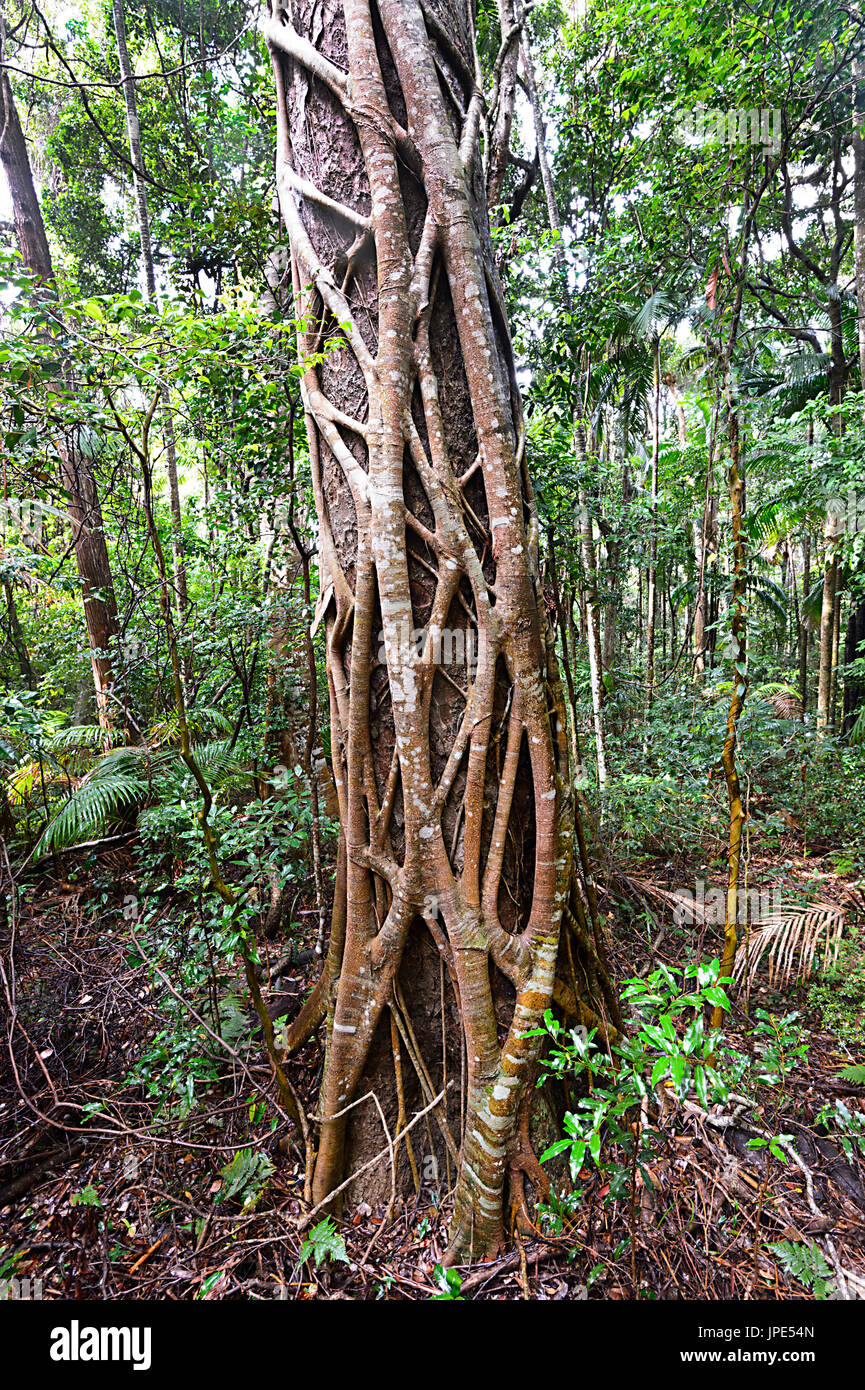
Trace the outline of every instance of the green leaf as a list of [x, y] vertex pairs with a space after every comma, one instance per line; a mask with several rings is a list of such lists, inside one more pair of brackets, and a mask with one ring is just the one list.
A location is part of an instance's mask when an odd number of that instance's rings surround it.
[[326, 1217], [312, 1229], [301, 1250], [300, 1257], [302, 1263], [312, 1255], [316, 1268], [319, 1268], [325, 1259], [349, 1263], [344, 1241], [331, 1217]]
[[662, 1056], [655, 1061], [651, 1075], [651, 1083], [653, 1087], [667, 1074], [671, 1060], [667, 1056]]
[[565, 1139], [557, 1141], [546, 1149], [540, 1157], [539, 1161], [544, 1162], [555, 1157], [566, 1150], [571, 1148], [572, 1141], [569, 1139]]
[[95, 1187], [91, 1185], [87, 1185], [79, 1192], [70, 1196], [70, 1205], [82, 1205], [101, 1208], [102, 1204]]

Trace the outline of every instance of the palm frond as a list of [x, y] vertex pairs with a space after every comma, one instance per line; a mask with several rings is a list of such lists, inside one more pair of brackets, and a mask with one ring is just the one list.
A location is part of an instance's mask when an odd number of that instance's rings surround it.
[[749, 539], [762, 545], [768, 545], [788, 536], [804, 522], [807, 516], [807, 507], [802, 499], [795, 502], [788, 497], [774, 499], [761, 505], [743, 519], [743, 528]]
[[11, 803], [23, 805], [39, 783], [43, 781], [47, 784], [57, 779], [57, 774], [46, 768], [43, 764], [40, 772], [40, 763], [38, 759], [27, 761], [16, 768], [8, 779], [6, 784], [7, 794]]
[[754, 598], [766, 607], [772, 613], [779, 624], [786, 624], [788, 618], [789, 608], [787, 594], [778, 584], [762, 575], [751, 575], [748, 581], [748, 590]]
[[194, 744], [193, 751], [195, 759], [207, 779], [215, 786], [224, 785], [227, 780], [243, 771], [242, 761], [230, 744], [230, 740], [226, 739]]
[[837, 964], [839, 948], [847, 918], [846, 909], [832, 903], [820, 903], [788, 912], [771, 913], [754, 924], [739, 946], [734, 964], [733, 978], [740, 981], [748, 978], [752, 983], [763, 957], [768, 960], [769, 985], [783, 989], [793, 980], [802, 982], [813, 973], [816, 951], [822, 947], [822, 971]]
[[773, 710], [776, 718], [783, 719], [801, 719], [803, 713], [801, 699], [798, 692], [791, 686], [782, 682], [767, 682], [762, 684], [755, 689], [755, 695], [766, 700]]
[[681, 311], [668, 293], [662, 289], [649, 296], [633, 318], [633, 332], [639, 336], [654, 336], [675, 320]]
[[114, 771], [100, 776], [92, 775], [80, 784], [43, 832], [36, 849], [36, 858], [50, 851], [70, 847], [118, 822], [123, 812], [141, 801], [146, 790], [138, 774]]
[[865, 707], [863, 707], [851, 728], [848, 737], [848, 743], [852, 746], [860, 746], [865, 744]]
[[98, 749], [107, 745], [116, 746], [123, 738], [122, 731], [103, 728], [99, 726], [84, 725], [80, 726], [70, 726], [55, 732], [47, 742], [46, 747], [57, 752], [73, 749]]
[[824, 585], [824, 580], [822, 575], [814, 584], [802, 601], [801, 610], [801, 620], [809, 631], [814, 630], [820, 626]]
[[[204, 734], [211, 728], [218, 729], [224, 732], [230, 732], [232, 728], [231, 721], [219, 710], [209, 707], [202, 707], [188, 711], [187, 724], [192, 736]], [[173, 711], [147, 731], [146, 742], [153, 747], [176, 743], [179, 735], [177, 714]]]

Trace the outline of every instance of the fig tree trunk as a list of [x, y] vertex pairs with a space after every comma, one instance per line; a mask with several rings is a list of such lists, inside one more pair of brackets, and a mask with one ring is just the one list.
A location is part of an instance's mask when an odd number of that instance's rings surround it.
[[[321, 1202], [387, 1142], [367, 1092], [375, 1091], [387, 1123], [404, 1128], [409, 1075], [425, 1105], [445, 1092], [423, 1122], [444, 1141], [456, 1188], [450, 1259], [485, 1257], [502, 1247], [505, 1174], [523, 1148], [518, 1120], [540, 1044], [531, 1034], [552, 1002], [563, 912], [582, 940], [592, 985], [603, 975], [581, 897], [568, 908], [574, 834], [564, 706], [538, 576], [538, 524], [525, 455], [525, 432], [503, 299], [490, 245], [483, 171], [484, 108], [469, 0], [296, 0], [274, 4], [264, 23], [277, 85], [277, 180], [291, 247], [312, 473], [320, 531], [320, 593], [317, 622], [325, 622], [334, 767], [344, 848], [327, 966], [327, 1054], [321, 1087], [314, 1199]], [[365, 1139], [359, 1151], [352, 1129], [364, 1113]]]

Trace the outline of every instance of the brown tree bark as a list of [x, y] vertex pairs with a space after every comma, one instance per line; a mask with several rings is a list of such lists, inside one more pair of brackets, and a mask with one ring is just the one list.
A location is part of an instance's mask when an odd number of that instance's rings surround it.
[[656, 332], [652, 339], [653, 384], [651, 419], [651, 512], [647, 577], [646, 661], [645, 684], [645, 708], [648, 715], [652, 705], [655, 679], [655, 636], [657, 597], [657, 529], [658, 507], [658, 478], [660, 439], [660, 392], [661, 382], [660, 359], [660, 337]]
[[822, 738], [831, 726], [832, 718], [831, 704], [836, 600], [839, 562], [837, 542], [833, 537], [827, 535], [827, 547], [824, 568], [824, 577], [820, 629], [820, 657], [816, 719], [817, 737]]
[[[729, 459], [727, 474], [731, 507], [732, 551], [731, 636], [733, 651], [732, 686], [722, 758], [729, 805], [728, 880], [725, 908], [724, 943], [720, 972], [722, 979], [732, 975], [738, 936], [739, 890], [742, 845], [746, 816], [743, 804], [737, 761], [738, 728], [748, 689], [746, 593], [747, 573], [746, 542], [743, 529], [744, 511], [744, 480], [741, 468], [741, 440], [739, 416], [731, 382], [730, 355], [738, 327], [741, 298], [741, 285], [735, 305], [729, 345], [723, 359], [724, 391], [726, 400]], [[721, 1027], [723, 1014], [716, 1005], [712, 1017], [712, 1027]]]
[[718, 500], [711, 491], [711, 463], [707, 479], [707, 488], [701, 520], [695, 519], [692, 524], [694, 551], [697, 574], [697, 583], [692, 640], [694, 671], [695, 680], [699, 681], [706, 669], [706, 631], [708, 623], [708, 566], [717, 555], [718, 539]]
[[[74, 534], [74, 547], [83, 600], [90, 649], [99, 722], [106, 727], [117, 723], [121, 709], [113, 702], [115, 681], [111, 648], [119, 633], [117, 610], [98, 492], [90, 460], [79, 450], [60, 444], [60, 473]], [[25, 266], [33, 273], [46, 299], [56, 300], [56, 284], [48, 242], [33, 179], [29, 155], [7, 72], [0, 70], [0, 155], [9, 188], [18, 243]]]
[[510, 153], [510, 143], [519, 66], [521, 25], [517, 21], [517, 6], [513, 0], [497, 0], [501, 34], [501, 47], [495, 64], [493, 91], [490, 104], [490, 112], [493, 122], [488, 143], [484, 152], [488, 208], [492, 217], [501, 202]]
[[[469, 0], [378, 0], [295, 0], [290, 13], [275, 5], [264, 24], [277, 84], [277, 183], [291, 244], [313, 480], [320, 526], [320, 611], [326, 624], [334, 766], [346, 852], [344, 900], [336, 905], [345, 940], [332, 992], [313, 1195], [320, 1202], [339, 1186], [352, 1145], [346, 1108], [382, 1082], [384, 1055], [401, 1075], [406, 1054], [430, 1098], [446, 1093], [434, 1114], [457, 1172], [450, 1259], [483, 1257], [502, 1247], [505, 1170], [519, 1147], [517, 1117], [539, 1044], [528, 1035], [552, 1000], [561, 921], [568, 908], [574, 826], [564, 703], [538, 579], [538, 524], [525, 457], [525, 433], [509, 335], [489, 240], [479, 136], [484, 112]], [[443, 1056], [424, 1049], [423, 1019], [411, 1016], [412, 970], [423, 975], [430, 938], [441, 955]], [[451, 1064], [454, 1016], [465, 1044], [463, 1106]]]
[[798, 629], [799, 696], [801, 703], [803, 720], [807, 708], [808, 690], [808, 655], [810, 640], [810, 632], [804, 616], [804, 602], [810, 590], [811, 568], [811, 543], [809, 531], [803, 531], [802, 544], [803, 567], [802, 576], [802, 603], [799, 614]]
[[865, 137], [862, 132], [865, 127], [865, 60], [860, 58], [853, 64], [854, 82], [853, 149], [854, 155], [854, 251], [855, 285], [857, 301], [858, 339], [860, 375], [860, 388], [865, 394]]
[[27, 689], [33, 691], [37, 689], [37, 684], [19, 619], [12, 582], [8, 575], [3, 576], [3, 587], [6, 603], [8, 626], [11, 646], [15, 652], [22, 678]]

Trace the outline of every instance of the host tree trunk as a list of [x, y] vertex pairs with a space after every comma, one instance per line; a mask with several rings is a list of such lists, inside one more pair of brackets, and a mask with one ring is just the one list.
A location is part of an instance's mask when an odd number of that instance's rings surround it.
[[[561, 920], [568, 916], [574, 818], [569, 781], [565, 711], [538, 578], [538, 523], [525, 459], [525, 432], [506, 317], [489, 240], [482, 156], [485, 119], [470, 0], [297, 0], [288, 8], [275, 2], [264, 24], [277, 84], [277, 183], [291, 246], [312, 472], [320, 529], [320, 618], [326, 631], [334, 767], [344, 842], [325, 979], [328, 1041], [319, 1105], [320, 1135], [313, 1185], [315, 1201], [326, 1199], [360, 1160], [351, 1132], [361, 1112], [370, 1112], [367, 1153], [387, 1146], [367, 1093], [385, 1094], [400, 1131], [405, 1124], [402, 1078], [416, 1073], [426, 1104], [445, 1093], [427, 1118], [443, 1137], [456, 1188], [450, 1259], [485, 1256], [502, 1246], [504, 1178], [521, 1163], [520, 1114], [537, 1056], [538, 1039], [529, 1036], [553, 998]], [[580, 900], [571, 899], [593, 980], [603, 976]], [[432, 942], [435, 950], [435, 990], [411, 1009]], [[430, 1018], [436, 1019], [436, 1052], [423, 1045]]]

